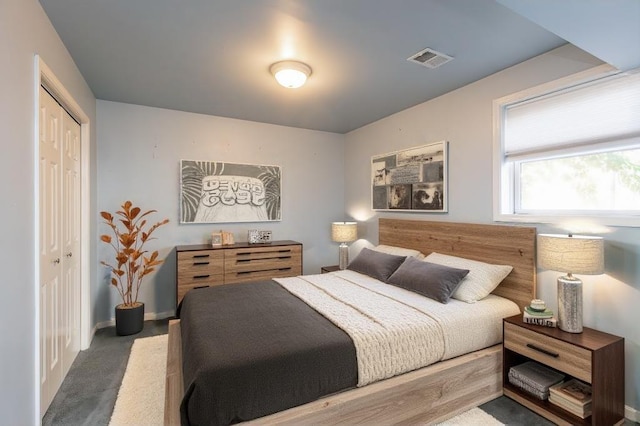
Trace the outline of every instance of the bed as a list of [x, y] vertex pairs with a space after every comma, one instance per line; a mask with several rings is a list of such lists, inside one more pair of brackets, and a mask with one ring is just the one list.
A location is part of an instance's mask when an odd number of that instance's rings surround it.
[[[501, 345], [494, 344], [487, 348], [461, 353], [450, 351], [443, 361], [383, 380], [374, 379], [372, 384], [360, 387], [346, 386], [350, 390], [332, 393], [328, 396], [254, 420], [258, 423], [335, 424], [372, 422], [385, 424], [398, 423], [437, 422], [501, 395]], [[529, 303], [535, 293], [535, 228], [495, 225], [488, 225], [389, 219], [379, 219], [379, 243], [418, 250], [425, 254], [435, 252], [495, 264], [509, 264], [514, 269], [492, 293], [512, 301], [520, 308]], [[165, 424], [180, 424], [179, 404], [184, 395], [182, 361], [182, 333], [190, 333], [191, 327], [185, 332], [179, 320], [170, 322], [165, 411]], [[314, 278], [331, 284], [331, 277]], [[342, 271], [349, 279], [351, 271]], [[188, 378], [192, 372], [185, 369]]]

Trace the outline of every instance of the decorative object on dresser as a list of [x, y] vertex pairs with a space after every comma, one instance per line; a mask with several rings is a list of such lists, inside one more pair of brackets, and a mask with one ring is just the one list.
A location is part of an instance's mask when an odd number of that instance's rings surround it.
[[223, 244], [223, 236], [222, 232], [218, 231], [216, 231], [211, 233], [211, 245], [214, 246], [219, 246]]
[[435, 143], [380, 155], [373, 156], [371, 161], [372, 197], [372, 210], [380, 210], [436, 212], [447, 212], [447, 161], [447, 141], [441, 141]]
[[258, 246], [246, 243], [239, 243], [214, 247], [207, 244], [176, 246], [177, 268], [176, 305], [180, 302], [188, 290], [218, 285], [279, 277], [297, 276], [302, 274], [302, 243], [286, 240], [273, 242], [267, 246]]
[[181, 160], [181, 223], [217, 223], [281, 221], [281, 168], [277, 166], [242, 164], [186, 160]]
[[349, 262], [348, 243], [357, 240], [357, 222], [334, 222], [332, 225], [332, 241], [341, 243], [339, 247], [339, 269], [343, 270], [346, 268]]
[[543, 234], [539, 234], [538, 239], [538, 250], [539, 266], [545, 269], [568, 272], [566, 276], [562, 276], [557, 279], [558, 309], [558, 327], [564, 331], [572, 333], [580, 333], [583, 329], [583, 302], [582, 281], [571, 274], [597, 275], [604, 273], [604, 246], [602, 237]]
[[[555, 423], [561, 425], [612, 425], [624, 420], [624, 338], [585, 327], [580, 334], [565, 332], [558, 328], [549, 328], [523, 323], [520, 314], [504, 319], [503, 366], [503, 388], [504, 394]], [[584, 418], [577, 411], [577, 406], [566, 406], [550, 401], [543, 401], [531, 395], [510, 383], [508, 375], [511, 368], [529, 361], [535, 361], [565, 375], [567, 383], [575, 379], [588, 385], [592, 388], [591, 415], [587, 414], [587, 406], [581, 408]], [[549, 388], [551, 400], [553, 393], [553, 388]]]
[[248, 230], [248, 242], [251, 244], [257, 244], [270, 243], [272, 236], [272, 232], [268, 230], [254, 230]]
[[110, 269], [110, 284], [117, 289], [123, 302], [115, 307], [116, 331], [118, 335], [129, 335], [138, 333], [142, 330], [144, 322], [144, 304], [138, 301], [139, 290], [144, 277], [154, 271], [156, 266], [161, 264], [163, 260], [158, 259], [159, 251], [153, 251], [149, 256], [144, 246], [157, 228], [169, 222], [167, 218], [152, 225], [147, 223], [147, 216], [157, 211], [150, 210], [143, 212], [130, 201], [126, 201], [115, 214], [119, 219], [107, 211], [101, 211], [101, 216], [106, 224], [110, 227], [116, 239], [108, 235], [101, 235], [100, 239], [112, 247], [115, 253], [115, 260], [113, 264], [101, 260], [101, 264]]

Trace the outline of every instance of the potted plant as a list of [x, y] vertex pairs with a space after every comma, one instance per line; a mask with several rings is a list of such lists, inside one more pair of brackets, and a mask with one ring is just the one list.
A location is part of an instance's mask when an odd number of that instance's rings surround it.
[[115, 260], [113, 264], [104, 261], [100, 263], [110, 269], [111, 275], [110, 284], [116, 288], [123, 302], [115, 307], [116, 331], [118, 335], [125, 335], [136, 334], [142, 330], [144, 319], [144, 304], [138, 301], [139, 290], [144, 277], [154, 271], [156, 267], [164, 261], [159, 259], [157, 250], [150, 254], [144, 249], [145, 243], [150, 240], [153, 233], [157, 228], [168, 223], [168, 218], [152, 225], [147, 222], [146, 216], [157, 211], [152, 209], [144, 212], [127, 200], [115, 214], [103, 211], [101, 215], [104, 221], [112, 230], [115, 238], [109, 235], [101, 235], [101, 240], [112, 247], [115, 253]]

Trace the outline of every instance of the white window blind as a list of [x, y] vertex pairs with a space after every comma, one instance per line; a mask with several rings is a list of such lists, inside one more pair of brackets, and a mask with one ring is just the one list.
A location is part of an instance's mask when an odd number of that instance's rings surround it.
[[628, 75], [619, 75], [551, 94], [510, 105], [505, 108], [504, 133], [504, 157], [515, 157], [519, 155], [574, 146], [589, 145], [640, 136], [640, 73]]

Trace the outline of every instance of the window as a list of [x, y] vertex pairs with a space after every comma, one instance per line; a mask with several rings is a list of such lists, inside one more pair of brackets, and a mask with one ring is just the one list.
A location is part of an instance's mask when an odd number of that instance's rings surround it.
[[610, 75], [568, 86], [566, 81], [561, 82], [564, 87], [534, 89], [494, 101], [494, 112], [496, 127], [494, 147], [496, 191], [494, 198], [494, 220], [541, 222], [555, 221], [560, 217], [592, 217], [602, 224], [640, 226], [640, 72]]

